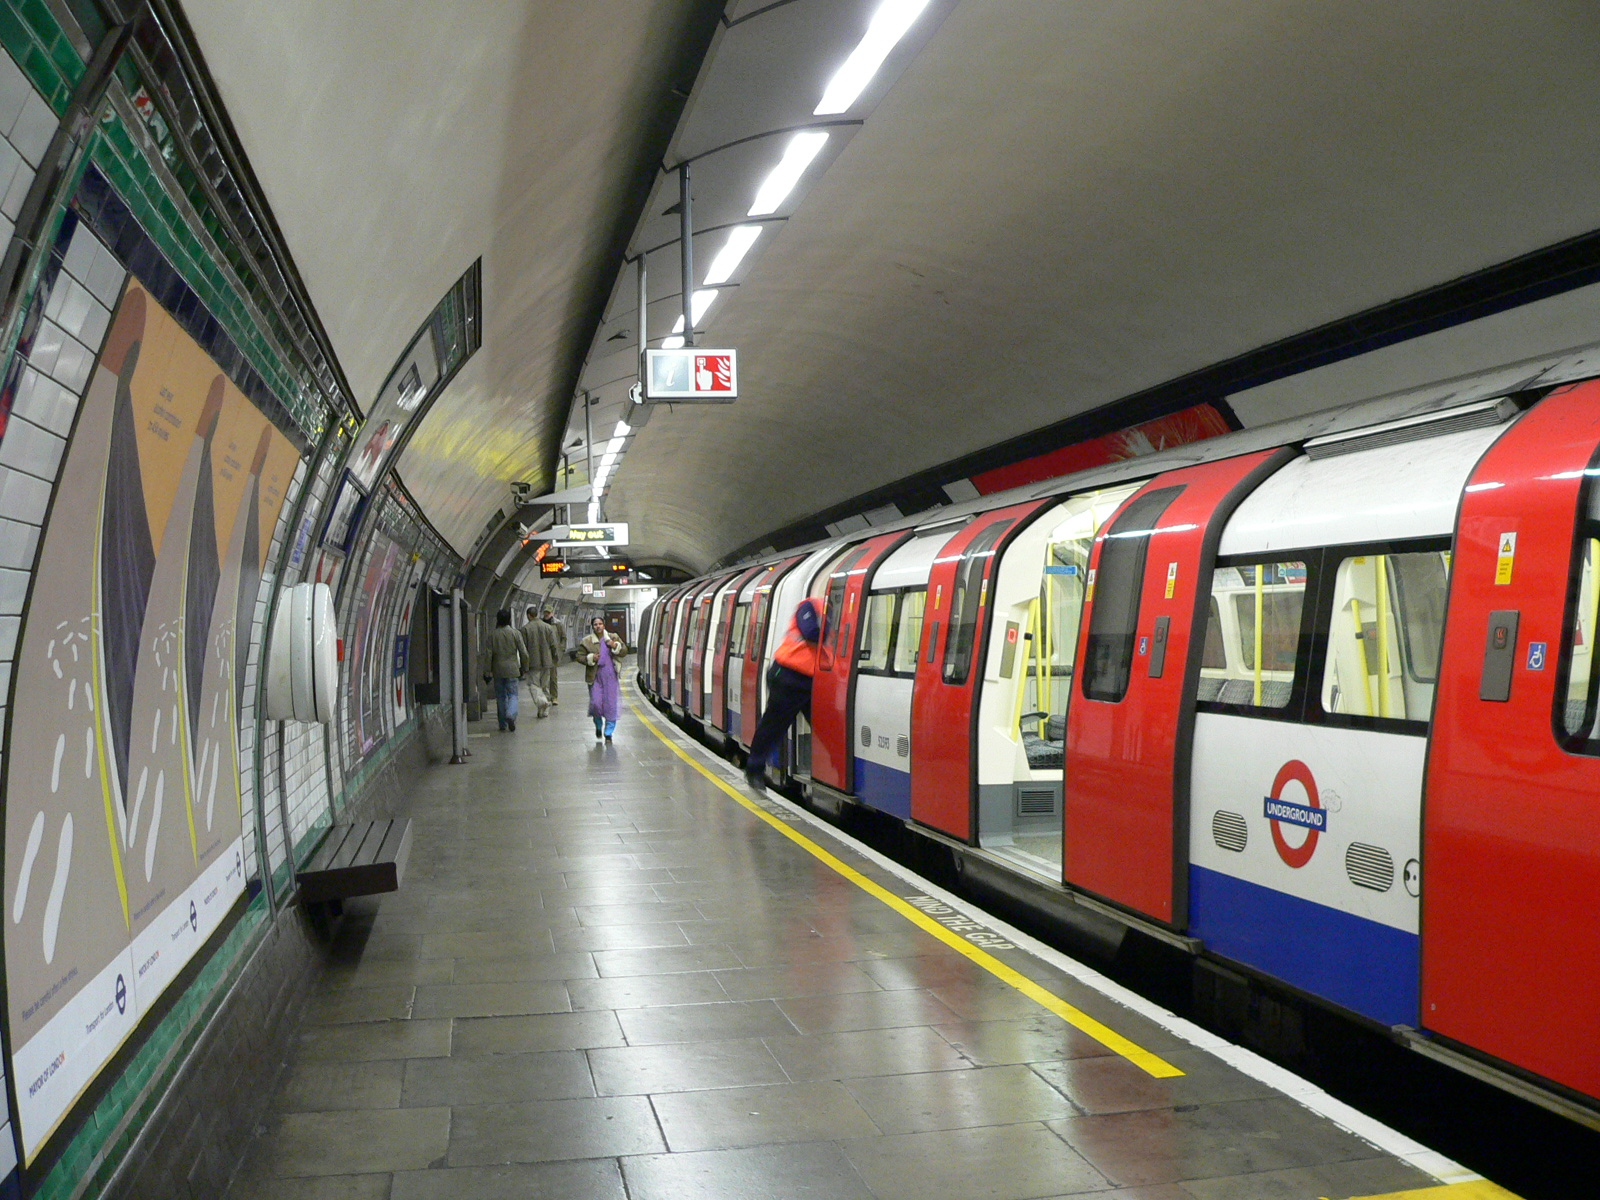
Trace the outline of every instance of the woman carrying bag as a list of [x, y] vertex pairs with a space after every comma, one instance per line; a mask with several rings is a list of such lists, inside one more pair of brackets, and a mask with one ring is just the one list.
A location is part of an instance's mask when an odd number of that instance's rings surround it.
[[594, 723], [596, 736], [610, 743], [616, 727], [619, 713], [620, 683], [617, 665], [627, 652], [621, 639], [607, 631], [602, 619], [597, 617], [592, 622], [592, 632], [583, 638], [580, 644], [581, 657], [586, 666], [586, 677], [590, 696], [588, 712]]

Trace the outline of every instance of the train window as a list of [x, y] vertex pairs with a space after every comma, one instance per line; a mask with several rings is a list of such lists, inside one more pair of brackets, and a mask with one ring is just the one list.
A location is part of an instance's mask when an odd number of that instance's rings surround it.
[[1235, 564], [1215, 568], [1203, 654], [1198, 700], [1272, 710], [1288, 707], [1293, 690], [1309, 569], [1303, 560]]
[[898, 594], [894, 592], [880, 592], [869, 595], [863, 620], [858, 662], [860, 671], [881, 672], [888, 668], [894, 630], [894, 609]]
[[921, 638], [923, 619], [926, 603], [926, 589], [918, 589], [903, 593], [898, 612], [897, 627], [892, 655], [892, 671], [896, 674], [911, 675], [915, 673]]
[[1227, 666], [1225, 639], [1222, 631], [1220, 607], [1214, 594], [1209, 601], [1209, 615], [1202, 655], [1202, 670], [1224, 670]]
[[826, 594], [824, 620], [821, 642], [826, 646], [829, 641], [833, 641], [832, 651], [836, 655], [841, 649], [841, 640], [845, 623], [843, 619], [844, 600], [850, 572], [869, 551], [869, 546], [848, 547], [836, 560], [829, 576]]
[[730, 631], [730, 655], [737, 657], [744, 656], [747, 639], [751, 605], [747, 602], [736, 604]]
[[1337, 561], [1321, 699], [1324, 712], [1407, 722], [1421, 730], [1430, 717], [1440, 654], [1449, 572], [1449, 549], [1350, 555]]
[[1084, 695], [1090, 699], [1117, 703], [1126, 695], [1134, 656], [1144, 569], [1150, 536], [1160, 518], [1182, 490], [1181, 486], [1154, 490], [1132, 500], [1103, 537], [1097, 572], [1084, 669]]
[[1600, 607], [1600, 540], [1587, 536], [1580, 541], [1581, 558], [1565, 636], [1565, 659], [1562, 665], [1565, 686], [1557, 692], [1560, 702], [1558, 731], [1568, 748], [1588, 753], [1600, 753], [1600, 746], [1594, 741], [1599, 677], [1592, 659]]
[[987, 567], [995, 546], [1010, 522], [1005, 520], [997, 520], [981, 531], [967, 546], [957, 569], [951, 604], [949, 633], [947, 637], [942, 677], [946, 684], [964, 684], [969, 676], [978, 622], [987, 597]]

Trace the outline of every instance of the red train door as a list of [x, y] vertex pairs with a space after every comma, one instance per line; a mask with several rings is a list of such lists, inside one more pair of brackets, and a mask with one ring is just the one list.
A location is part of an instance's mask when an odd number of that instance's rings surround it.
[[797, 555], [784, 560], [775, 567], [756, 589], [752, 599], [750, 634], [746, 650], [742, 688], [741, 726], [738, 736], [739, 743], [747, 747], [752, 742], [760, 714], [760, 680], [765, 667], [764, 650], [771, 613], [771, 598], [774, 587], [807, 556]]
[[998, 549], [1023, 519], [1045, 508], [1050, 501], [1032, 501], [980, 514], [951, 537], [931, 568], [921, 644], [913, 687], [911, 733], [911, 815], [915, 821], [965, 841], [975, 841], [974, 693], [981, 677], [989, 611], [988, 596]]
[[710, 710], [707, 714], [708, 723], [721, 732], [727, 728], [727, 693], [726, 680], [733, 622], [740, 593], [748, 581], [763, 568], [757, 567], [736, 575], [726, 593], [722, 612], [707, 656], [711, 666]]
[[706, 586], [700, 593], [692, 619], [693, 629], [686, 672], [686, 692], [684, 704], [686, 712], [703, 719], [705, 715], [705, 672], [712, 641], [711, 620], [717, 594], [726, 581], [725, 577]]
[[681, 592], [681, 588], [663, 599], [659, 610], [656, 624], [652, 686], [658, 697], [664, 700], [671, 700], [668, 689], [670, 680], [668, 668], [671, 644], [676, 622], [676, 615]]
[[1461, 503], [1426, 779], [1420, 880], [1422, 913], [1422, 1022], [1427, 1029], [1595, 1098], [1600, 1096], [1600, 1004], [1600, 923], [1594, 910], [1600, 893], [1600, 739], [1595, 723], [1600, 664], [1594, 655], [1600, 545], [1600, 489], [1594, 485], [1600, 439], [1600, 382], [1588, 382], [1553, 394], [1518, 419], [1479, 461]]
[[830, 575], [826, 600], [825, 623], [811, 703], [811, 779], [846, 794], [853, 794], [852, 713], [853, 685], [863, 595], [879, 562], [912, 535], [908, 530], [873, 537], [855, 549]]
[[1225, 522], [1246, 494], [1289, 456], [1288, 452], [1265, 451], [1162, 473], [1129, 498], [1097, 536], [1092, 553], [1078, 651], [1077, 695], [1069, 707], [1066, 731], [1063, 874], [1067, 882], [1181, 929], [1186, 924], [1189, 757], [1200, 656], [1190, 663], [1191, 630], [1205, 619], [1199, 605], [1209, 602], [1216, 550]]
[[694, 678], [698, 673], [701, 642], [708, 619], [711, 594], [715, 587], [715, 583], [702, 583], [693, 590], [686, 601], [688, 608], [684, 624], [677, 700], [687, 714], [696, 715], [700, 698], [694, 686]]

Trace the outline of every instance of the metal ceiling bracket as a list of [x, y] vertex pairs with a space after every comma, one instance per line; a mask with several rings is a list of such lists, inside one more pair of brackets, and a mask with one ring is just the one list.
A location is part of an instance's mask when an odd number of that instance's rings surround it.
[[686, 161], [679, 166], [680, 198], [680, 259], [682, 275], [683, 334], [685, 347], [694, 346], [694, 326], [692, 310], [693, 278], [693, 265], [690, 163]]

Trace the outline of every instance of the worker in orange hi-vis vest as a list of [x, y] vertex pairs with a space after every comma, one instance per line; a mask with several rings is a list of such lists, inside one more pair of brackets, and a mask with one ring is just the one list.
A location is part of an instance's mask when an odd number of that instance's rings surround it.
[[821, 618], [817, 601], [808, 597], [799, 604], [767, 673], [767, 705], [760, 718], [746, 762], [745, 777], [750, 786], [759, 791], [766, 787], [764, 767], [800, 712], [809, 712], [813, 679], [818, 661]]

